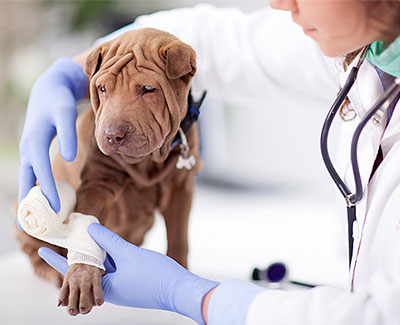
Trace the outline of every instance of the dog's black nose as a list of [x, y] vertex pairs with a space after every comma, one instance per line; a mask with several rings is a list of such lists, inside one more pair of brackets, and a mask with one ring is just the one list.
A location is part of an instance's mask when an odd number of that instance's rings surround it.
[[106, 140], [109, 144], [119, 147], [117, 146], [121, 146], [126, 138], [127, 130], [126, 128], [108, 128], [104, 131], [104, 135]]

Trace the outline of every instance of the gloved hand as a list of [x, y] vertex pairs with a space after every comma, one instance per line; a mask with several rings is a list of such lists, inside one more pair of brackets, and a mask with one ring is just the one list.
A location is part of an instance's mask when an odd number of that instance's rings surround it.
[[[202, 300], [206, 293], [219, 284], [216, 282], [202, 278], [190, 272], [169, 257], [153, 251], [141, 248], [127, 242], [111, 231], [99, 224], [91, 224], [88, 231], [92, 237], [108, 254], [105, 264], [107, 274], [103, 276], [102, 284], [105, 300], [113, 304], [133, 307], [157, 309], [173, 311], [188, 316], [200, 324], [204, 324], [201, 310]], [[48, 248], [39, 248], [39, 255], [49, 264], [60, 272], [65, 274], [68, 269], [67, 260]]]
[[49, 147], [54, 136], [58, 134], [61, 157], [67, 161], [74, 161], [77, 150], [77, 143], [75, 122], [77, 114], [76, 103], [85, 97], [88, 85], [88, 79], [81, 66], [70, 58], [61, 58], [56, 61], [38, 78], [31, 91], [27, 109], [26, 119], [20, 143], [19, 195], [19, 202], [27, 195], [30, 189], [34, 186], [37, 179], [45, 196], [56, 213], [60, 210], [60, 203], [51, 169], [49, 154]]

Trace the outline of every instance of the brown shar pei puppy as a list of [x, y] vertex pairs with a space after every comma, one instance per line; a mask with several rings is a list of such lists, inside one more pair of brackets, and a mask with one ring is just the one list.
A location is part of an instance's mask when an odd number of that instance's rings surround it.
[[[128, 241], [138, 245], [142, 244], [146, 232], [151, 228], [157, 210], [164, 216], [167, 230], [168, 249], [167, 254], [187, 268], [188, 241], [187, 230], [194, 186], [194, 174], [199, 171], [199, 146], [197, 125], [193, 125], [187, 135], [191, 155], [195, 156], [196, 162], [191, 170], [176, 167], [181, 150], [180, 145], [170, 150], [171, 144], [179, 132], [180, 125], [187, 112], [190, 82], [196, 70], [196, 58], [193, 49], [168, 33], [152, 29], [144, 29], [125, 33], [114, 40], [102, 44], [93, 50], [87, 59], [85, 70], [90, 80], [90, 96], [92, 108], [80, 114], [77, 121], [78, 153], [76, 160], [71, 163], [65, 162], [58, 153], [52, 165], [56, 181], [65, 181], [73, 185], [77, 192], [76, 212], [98, 216], [100, 222]], [[88, 313], [94, 305], [103, 303], [101, 284], [102, 269], [82, 264], [73, 264], [64, 278], [40, 259], [36, 250], [42, 246], [49, 246], [66, 257], [66, 251], [35, 239], [23, 232], [18, 231], [18, 238], [24, 252], [28, 254], [36, 272], [42, 276], [61, 286], [59, 301], [61, 305], [68, 306], [69, 314]]]

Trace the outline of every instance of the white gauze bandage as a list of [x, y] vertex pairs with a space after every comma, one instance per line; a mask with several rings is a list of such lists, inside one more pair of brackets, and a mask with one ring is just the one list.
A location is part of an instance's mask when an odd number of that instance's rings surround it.
[[54, 245], [68, 249], [67, 259], [69, 265], [77, 263], [81, 263], [95, 266], [101, 269], [106, 270], [103, 265], [106, 255], [105, 251], [101, 249], [91, 237], [88, 232], [88, 227], [92, 222], [100, 223], [96, 217], [76, 212], [72, 213], [76, 203], [76, 195], [74, 189], [70, 184], [63, 182], [57, 182], [56, 185], [60, 200], [61, 208], [59, 213], [55, 213], [38, 186], [33, 187], [28, 194], [20, 203], [18, 209], [18, 219], [20, 224], [26, 233], [36, 238]]

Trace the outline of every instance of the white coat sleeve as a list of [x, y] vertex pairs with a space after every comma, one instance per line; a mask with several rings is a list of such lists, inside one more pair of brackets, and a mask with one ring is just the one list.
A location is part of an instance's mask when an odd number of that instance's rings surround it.
[[390, 281], [387, 277], [374, 274], [367, 286], [360, 288], [355, 292], [351, 293], [344, 290], [326, 286], [317, 287], [309, 290], [298, 290], [288, 291], [263, 289], [247, 282], [236, 280], [228, 280], [221, 283], [211, 298], [208, 309], [208, 325], [214, 325], [261, 325], [272, 324], [276, 325], [283, 324], [316, 325], [326, 324], [339, 325], [370, 324], [398, 324], [400, 319], [400, 311], [398, 304], [400, 293], [400, 284], [396, 281]]
[[[315, 42], [304, 35], [300, 27], [291, 22], [290, 14], [269, 8], [261, 9], [250, 14], [246, 14], [235, 8], [217, 8], [204, 4], [189, 8], [175, 9], [138, 17], [134, 23], [125, 27], [122, 31], [144, 27], [152, 27], [170, 32], [193, 47], [197, 54], [197, 72], [192, 85], [195, 92], [207, 89], [217, 93], [225, 103], [243, 104], [247, 107], [253, 104], [257, 106], [263, 105], [270, 97], [276, 96], [277, 90], [285, 89], [285, 95], [299, 98], [318, 97], [325, 104], [327, 98], [332, 98], [338, 90], [337, 70], [334, 65], [333, 59], [329, 59], [323, 56]], [[118, 32], [109, 35], [113, 38]], [[99, 41], [110, 39], [106, 37]]]

